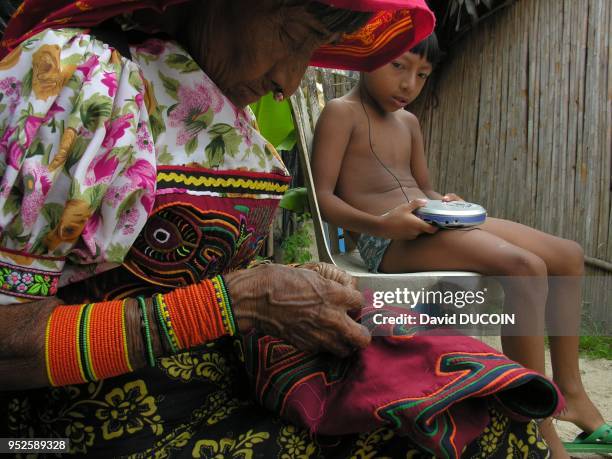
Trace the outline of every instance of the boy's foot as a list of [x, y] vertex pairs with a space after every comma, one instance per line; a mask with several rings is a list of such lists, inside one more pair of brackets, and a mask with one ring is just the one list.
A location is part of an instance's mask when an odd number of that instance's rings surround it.
[[539, 424], [539, 428], [542, 435], [544, 439], [548, 445], [551, 451], [551, 457], [554, 459], [570, 459], [570, 457], [557, 433], [555, 428], [552, 422], [552, 418], [547, 418]]
[[566, 403], [565, 409], [558, 415], [554, 418], [564, 421], [571, 422], [583, 431], [587, 433], [591, 433], [603, 425], [605, 421], [600, 413], [583, 389], [575, 393], [567, 393], [562, 390]]

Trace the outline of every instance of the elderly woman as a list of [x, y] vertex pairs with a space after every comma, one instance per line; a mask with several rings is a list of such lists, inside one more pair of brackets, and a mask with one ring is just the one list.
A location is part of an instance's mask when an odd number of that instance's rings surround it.
[[[364, 304], [345, 273], [321, 265], [304, 269], [270, 265], [246, 269], [261, 246], [290, 177], [276, 152], [258, 133], [246, 106], [271, 90], [278, 101], [295, 91], [308, 63], [360, 70], [370, 70], [397, 56], [432, 31], [433, 18], [421, 0], [318, 0], [207, 0], [79, 0], [26, 0], [9, 23], [0, 51], [0, 302], [0, 386], [9, 404], [2, 437], [70, 438], [70, 452], [97, 456], [247, 458], [414, 456], [423, 450], [386, 427], [390, 423], [368, 424], [355, 434], [311, 438], [306, 430], [288, 423], [251, 400], [247, 374], [262, 382], [252, 362], [262, 362], [262, 373], [297, 354], [294, 347], [250, 333], [242, 343], [231, 336], [253, 329], [287, 340], [302, 351], [326, 351], [343, 357], [369, 345], [369, 333], [346, 313]], [[457, 446], [454, 415], [466, 416], [465, 407], [452, 414], [444, 406], [441, 426], [453, 426], [426, 449], [452, 456], [547, 455], [534, 421], [524, 424], [497, 413], [480, 425], [462, 422], [459, 430], [474, 432], [467, 445]], [[293, 418], [309, 427], [307, 419]]]

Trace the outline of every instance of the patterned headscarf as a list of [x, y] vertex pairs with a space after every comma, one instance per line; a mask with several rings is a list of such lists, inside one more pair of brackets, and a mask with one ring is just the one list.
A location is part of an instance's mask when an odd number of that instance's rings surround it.
[[[317, 0], [331, 6], [357, 11], [373, 12], [373, 16], [367, 24], [355, 33], [344, 35], [338, 43], [321, 47], [314, 55], [311, 61], [311, 65], [361, 71], [372, 71], [408, 50], [431, 33], [435, 22], [434, 16], [423, 0]], [[0, 60], [20, 43], [47, 28], [80, 27], [87, 28], [96, 26], [110, 18], [140, 9], [151, 9], [161, 12], [171, 5], [182, 3], [188, 0], [83, 0], [25, 0], [15, 13], [8, 25], [0, 45]]]

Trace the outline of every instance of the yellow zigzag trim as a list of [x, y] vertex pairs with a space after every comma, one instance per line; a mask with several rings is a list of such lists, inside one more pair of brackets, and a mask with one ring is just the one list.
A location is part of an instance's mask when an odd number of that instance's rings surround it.
[[243, 179], [211, 177], [200, 177], [188, 176], [184, 174], [178, 174], [174, 172], [168, 173], [159, 172], [157, 178], [158, 182], [164, 181], [170, 183], [180, 183], [193, 186], [222, 187], [235, 187], [246, 188], [252, 190], [259, 190], [283, 193], [289, 188], [289, 184], [281, 184], [249, 179], [247, 180]]

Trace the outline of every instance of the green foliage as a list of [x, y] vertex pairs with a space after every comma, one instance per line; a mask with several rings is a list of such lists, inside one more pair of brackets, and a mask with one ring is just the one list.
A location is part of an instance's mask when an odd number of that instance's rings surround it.
[[599, 358], [608, 359], [608, 360], [612, 359], [612, 336], [581, 336], [579, 346], [580, 352], [588, 357], [596, 359]]
[[307, 189], [303, 187], [298, 188], [294, 188], [290, 189], [286, 192], [281, 200], [280, 205], [281, 208], [298, 213], [299, 214], [308, 212], [309, 208]]
[[310, 248], [314, 241], [305, 224], [310, 220], [310, 214], [306, 213], [297, 217], [297, 230], [283, 241], [281, 245], [283, 252], [283, 263], [304, 263], [312, 260], [312, 256], [311, 258]]

